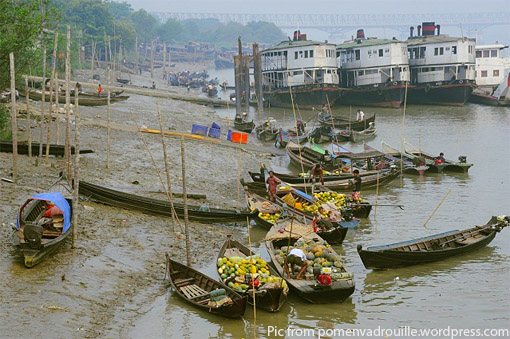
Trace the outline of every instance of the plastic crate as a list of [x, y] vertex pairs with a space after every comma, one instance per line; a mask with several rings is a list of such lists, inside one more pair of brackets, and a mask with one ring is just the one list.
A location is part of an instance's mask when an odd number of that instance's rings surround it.
[[208, 135], [210, 137], [216, 138], [220, 138], [221, 133], [221, 129], [216, 128], [212, 128], [212, 126], [209, 130]]
[[209, 127], [200, 125], [194, 124], [193, 123], [191, 133], [194, 134], [205, 136], [207, 136], [208, 132], [208, 128]]
[[212, 126], [211, 128], [216, 129], [217, 129], [221, 130], [221, 126], [214, 122], [213, 121]]
[[232, 137], [232, 130], [228, 130], [227, 135], [227, 141], [231, 141]]
[[237, 143], [246, 144], [248, 139], [248, 134], [246, 133], [234, 131], [231, 136], [231, 140], [233, 143]]

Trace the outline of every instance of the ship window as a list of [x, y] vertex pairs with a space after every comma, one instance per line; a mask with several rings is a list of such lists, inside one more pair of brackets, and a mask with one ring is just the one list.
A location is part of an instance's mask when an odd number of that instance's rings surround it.
[[298, 53], [296, 50], [295, 55], [295, 59], [299, 58], [298, 57]]
[[445, 51], [449, 51], [450, 49], [450, 47], [446, 47], [445, 50]]
[[283, 53], [284, 57], [287, 57], [287, 51], [284, 51]]
[[499, 77], [499, 70], [493, 70], [493, 77]]
[[379, 57], [382, 57], [383, 55], [383, 49], [379, 49]]
[[310, 58], [313, 58], [314, 56], [314, 51], [312, 50], [310, 50], [309, 53]]
[[444, 53], [444, 49], [442, 46], [440, 49], [440, 55], [443, 55]]
[[491, 51], [491, 57], [497, 57], [498, 51], [494, 49], [492, 50]]
[[308, 50], [304, 51], [304, 57], [307, 58], [308, 58]]
[[434, 55], [437, 56], [439, 52], [439, 48], [436, 47], [434, 50]]
[[474, 52], [474, 47], [473, 45], [469, 45], [468, 48], [468, 52], [469, 54], [473, 54]]
[[457, 46], [452, 46], [451, 50], [452, 48], [452, 54], [457, 54]]
[[360, 60], [360, 50], [358, 49], [359, 50], [355, 50], [355, 58], [356, 60]]
[[299, 58], [303, 58], [303, 51], [299, 51]]
[[478, 50], [476, 52], [476, 58], [478, 58], [482, 57], [482, 51]]
[[484, 58], [488, 58], [489, 56], [489, 50], [483, 50], [483, 56]]
[[425, 58], [425, 55], [426, 47], [420, 47], [419, 50], [419, 58], [421, 59]]
[[361, 71], [358, 71], [358, 76], [363, 76], [364, 75], [364, 71], [363, 70], [359, 70]]
[[385, 51], [385, 53], [389, 53], [389, 49], [385, 49], [384, 53]]
[[300, 75], [304, 72], [300, 71], [294, 71], [293, 74], [294, 76], [299, 75]]
[[481, 77], [487, 77], [488, 73], [487, 71], [481, 71]]

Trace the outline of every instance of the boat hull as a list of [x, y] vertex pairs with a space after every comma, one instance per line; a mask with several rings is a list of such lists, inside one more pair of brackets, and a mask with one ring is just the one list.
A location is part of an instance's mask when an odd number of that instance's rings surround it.
[[504, 100], [500, 100], [496, 97], [490, 95], [486, 95], [479, 93], [473, 92], [470, 98], [469, 97], [469, 102], [485, 105], [494, 106], [499, 106], [506, 107], [510, 106], [510, 99]]
[[19, 243], [19, 238], [17, 234], [19, 231], [15, 231], [13, 235], [14, 244], [23, 256], [24, 262], [25, 267], [30, 268], [34, 267], [40, 263], [46, 258], [51, 255], [58, 250], [71, 231], [65, 233], [50, 243], [42, 245], [40, 249], [34, 249], [30, 247], [28, 243]]
[[404, 100], [405, 86], [400, 85], [377, 88], [371, 87], [353, 88], [346, 90], [345, 95], [339, 97], [336, 103], [340, 105], [364, 106], [390, 108], [399, 108]]
[[470, 97], [474, 89], [474, 85], [471, 83], [457, 83], [455, 84], [435, 86], [431, 84], [418, 85], [408, 88], [408, 104], [436, 105], [463, 106]]
[[[287, 88], [264, 93], [264, 98], [272, 107], [292, 108], [293, 104], [300, 108], [305, 108], [310, 109], [314, 107], [319, 107], [329, 102], [329, 106], [334, 106], [338, 98], [343, 94], [342, 90], [335, 86], [331, 85], [331, 87], [323, 86], [304, 87], [298, 86], [294, 87], [290, 90]], [[291, 92], [292, 94], [292, 100], [291, 97]]]

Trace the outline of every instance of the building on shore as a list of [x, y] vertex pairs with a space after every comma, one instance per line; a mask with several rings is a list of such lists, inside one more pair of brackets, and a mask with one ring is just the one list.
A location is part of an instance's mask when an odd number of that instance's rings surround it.
[[312, 41], [306, 39], [306, 34], [301, 34], [299, 30], [294, 32], [293, 40], [284, 41], [273, 47], [261, 51], [264, 100], [272, 106], [279, 107], [291, 107], [293, 103], [299, 107], [304, 108], [319, 107], [324, 104], [334, 105], [341, 93], [338, 86], [339, 80], [337, 72], [336, 47], [333, 43]]
[[463, 37], [452, 37], [440, 34], [440, 26], [432, 22], [425, 22], [417, 27], [417, 36], [413, 36], [413, 28], [411, 28], [411, 35], [407, 41], [411, 73], [410, 86], [408, 92], [408, 103], [415, 104], [433, 104], [462, 106], [470, 97], [475, 87], [475, 39]]
[[360, 29], [357, 33], [356, 39], [337, 45], [337, 53], [340, 78], [340, 87], [345, 88], [345, 93], [337, 100], [337, 104], [388, 107], [399, 107], [404, 99], [405, 84], [409, 79], [409, 62], [407, 54], [407, 43], [394, 39], [365, 38], [364, 30]]

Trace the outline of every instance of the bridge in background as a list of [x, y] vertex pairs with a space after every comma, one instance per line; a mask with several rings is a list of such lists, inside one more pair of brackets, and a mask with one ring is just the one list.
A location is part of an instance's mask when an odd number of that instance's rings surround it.
[[216, 19], [223, 23], [234, 22], [245, 24], [254, 21], [262, 21], [271, 22], [283, 29], [317, 29], [329, 33], [331, 37], [338, 36], [347, 31], [360, 28], [385, 28], [394, 29], [405, 35], [409, 31], [409, 26], [416, 26], [425, 21], [434, 21], [442, 27], [454, 26], [462, 28], [466, 36], [473, 36], [476, 30], [480, 31], [487, 27], [499, 25], [510, 25], [510, 12], [465, 13], [447, 14], [324, 14], [254, 14], [232, 13], [192, 13], [152, 12], [156, 17], [163, 21], [172, 18], [179, 20], [194, 19], [205, 19], [209, 18]]

